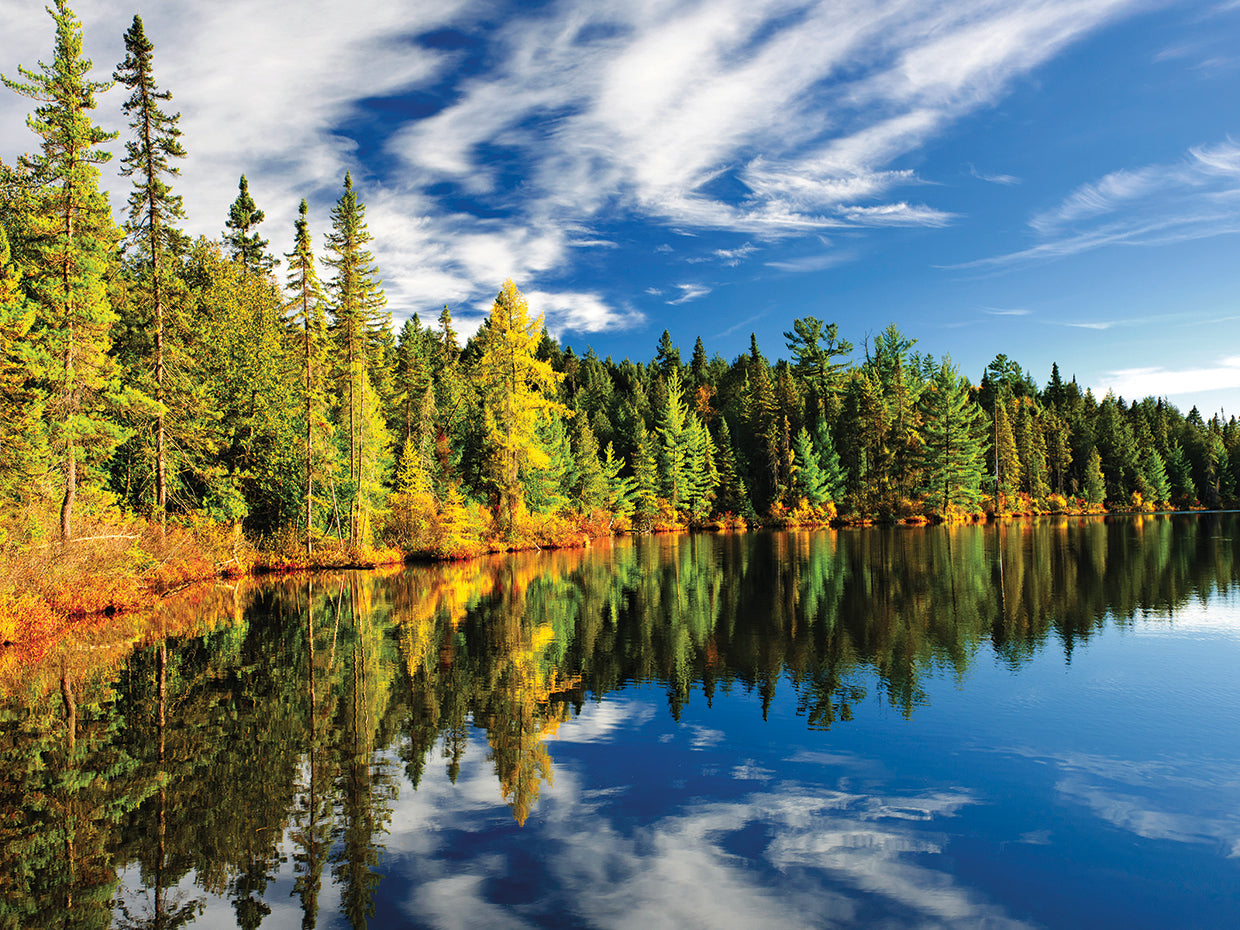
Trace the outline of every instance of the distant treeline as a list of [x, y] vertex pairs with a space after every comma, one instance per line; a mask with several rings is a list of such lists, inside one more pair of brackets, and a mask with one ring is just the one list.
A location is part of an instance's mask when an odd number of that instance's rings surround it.
[[855, 349], [832, 325], [806, 315], [785, 332], [788, 359], [770, 363], [756, 343], [730, 363], [696, 341], [687, 363], [666, 331], [649, 363], [582, 355], [552, 339], [511, 280], [502, 285], [488, 321], [462, 346], [446, 306], [429, 327], [415, 316], [394, 331], [360, 200], [348, 174], [320, 254], [315, 253], [305, 200], [280, 265], [257, 230], [263, 218], [243, 176], [219, 240], [191, 240], [178, 228], [185, 215], [173, 186], [182, 149], [177, 115], [153, 79], [153, 48], [135, 15], [114, 79], [128, 90], [129, 131], [119, 171], [134, 181], [120, 228], [98, 183], [109, 134], [92, 123], [95, 95], [109, 86], [88, 81], [78, 20], [60, 0], [51, 9], [57, 33], [52, 60], [3, 81], [36, 104], [29, 121], [41, 150], [0, 168], [0, 493], [6, 516], [1, 531], [14, 541], [38, 536], [57, 510], [60, 536], [71, 538], [75, 507], [121, 507], [148, 517], [240, 523], [255, 537], [459, 553], [496, 541], [546, 540], [628, 526], [637, 529], [757, 521], [792, 523], [1023, 511], [1232, 505], [1240, 483], [1237, 421], [1182, 413], [1161, 399], [1096, 398], [1053, 370], [1042, 388], [1019, 364], [999, 355], [973, 384], [949, 360], [926, 357], [894, 324]]

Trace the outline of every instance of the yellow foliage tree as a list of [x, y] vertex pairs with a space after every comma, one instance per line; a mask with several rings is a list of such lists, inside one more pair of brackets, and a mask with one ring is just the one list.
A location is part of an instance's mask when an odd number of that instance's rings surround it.
[[488, 321], [480, 335], [482, 350], [474, 371], [486, 424], [487, 470], [495, 489], [498, 507], [497, 519], [503, 532], [512, 535], [524, 495], [518, 478], [522, 466], [541, 468], [547, 466], [547, 455], [539, 446], [536, 431], [542, 417], [563, 415], [567, 409], [550, 396], [563, 375], [553, 370], [551, 363], [539, 359], [536, 354], [543, 327], [542, 314], [531, 319], [527, 301], [510, 278], [505, 281], [496, 298]]

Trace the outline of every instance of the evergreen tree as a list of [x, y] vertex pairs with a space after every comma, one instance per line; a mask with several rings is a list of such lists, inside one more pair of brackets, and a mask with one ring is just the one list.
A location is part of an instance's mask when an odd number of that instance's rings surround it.
[[845, 490], [846, 475], [825, 419], [820, 419], [814, 435], [814, 446], [822, 469], [827, 499], [836, 503], [841, 500]]
[[1032, 401], [1027, 398], [1019, 403], [1016, 421], [1016, 435], [1019, 461], [1022, 467], [1022, 489], [1035, 500], [1044, 499], [1049, 493], [1049, 486], [1047, 480], [1047, 461], [1046, 446], [1043, 428]]
[[794, 320], [793, 331], [783, 333], [793, 359], [793, 369], [807, 384], [821, 402], [824, 415], [833, 420], [838, 413], [840, 391], [845, 364], [834, 360], [849, 355], [854, 349], [850, 342], [838, 339], [838, 324], [825, 324], [814, 316]]
[[1009, 412], [1010, 399], [1001, 392], [995, 399], [993, 411], [993, 437], [992, 458], [995, 499], [995, 511], [999, 513], [1009, 510], [1018, 490], [1021, 467]]
[[708, 361], [702, 340], [700, 336], [695, 341], [693, 353], [691, 357], [690, 368], [692, 383], [695, 388], [701, 388], [709, 383]]
[[308, 558], [312, 555], [313, 507], [313, 480], [315, 461], [313, 437], [316, 430], [322, 434], [328, 427], [326, 415], [326, 375], [327, 349], [323, 305], [325, 297], [318, 275], [309, 226], [307, 201], [303, 198], [300, 203], [298, 218], [295, 222], [293, 251], [285, 255], [288, 265], [287, 289], [291, 297], [288, 309], [292, 311], [292, 321], [302, 326], [302, 374], [305, 447], [305, 495], [304, 508], [306, 553]]
[[1171, 491], [1171, 499], [1184, 507], [1196, 502], [1197, 494], [1196, 488], [1192, 475], [1191, 465], [1182, 447], [1177, 441], [1171, 445], [1167, 462], [1167, 468]]
[[262, 239], [255, 229], [265, 218], [265, 213], [259, 210], [249, 191], [248, 178], [242, 173], [239, 182], [239, 194], [230, 208], [223, 240], [228, 247], [232, 258], [238, 261], [247, 272], [264, 273], [271, 271], [275, 264], [274, 258], [267, 253], [268, 240]]
[[655, 440], [639, 421], [635, 435], [636, 447], [633, 460], [634, 480], [635, 480], [633, 521], [636, 528], [642, 531], [650, 530], [659, 512], [658, 496], [659, 473], [655, 448]]
[[381, 314], [386, 301], [373, 256], [367, 247], [372, 240], [365, 221], [365, 208], [356, 195], [350, 174], [346, 173], [343, 193], [331, 212], [332, 230], [327, 237], [328, 255], [324, 262], [334, 273], [327, 287], [336, 354], [336, 363], [341, 394], [339, 401], [340, 428], [347, 431], [348, 470], [350, 486], [350, 542], [359, 545], [361, 529], [369, 503], [362, 492], [363, 458], [374, 457], [374, 452], [387, 444], [386, 429], [377, 435], [366, 428], [375, 425], [367, 416], [374, 345], [380, 337], [386, 314]]
[[134, 136], [127, 142], [121, 175], [134, 178], [125, 228], [128, 239], [137, 248], [140, 271], [138, 281], [141, 290], [148, 296], [152, 313], [154, 394], [158, 407], [155, 418], [156, 490], [156, 510], [162, 523], [166, 518], [167, 492], [165, 424], [167, 394], [165, 388], [165, 319], [169, 291], [176, 287], [176, 266], [170, 259], [184, 252], [189, 242], [174, 222], [185, 217], [181, 196], [173, 193], [166, 179], [180, 173], [170, 160], [186, 157], [180, 142], [179, 113], [169, 115], [160, 107], [171, 100], [171, 92], [158, 90], [152, 74], [153, 45], [145, 34], [142, 19], [137, 14], [125, 36], [126, 56], [113, 77], [132, 92], [122, 107]]
[[[1046, 424], [1047, 463], [1054, 480], [1055, 491], [1061, 495], [1065, 493], [1065, 478], [1073, 461], [1072, 454], [1071, 431], [1067, 420], [1055, 408], [1047, 415]], [[1057, 367], [1054, 372], [1057, 376]]]
[[709, 516], [718, 482], [718, 474], [715, 463], [715, 448], [709, 432], [695, 413], [689, 412], [685, 432], [685, 445], [684, 502], [691, 517], [701, 522]]
[[1164, 504], [1171, 499], [1171, 482], [1168, 476], [1165, 464], [1161, 456], [1155, 448], [1147, 448], [1142, 459], [1142, 476], [1148, 491], [1150, 503]]
[[958, 509], [973, 511], [980, 505], [982, 476], [984, 465], [984, 413], [969, 396], [968, 383], [947, 357], [936, 367], [930, 386], [922, 395], [924, 447], [922, 452], [923, 460], [924, 493], [940, 515], [945, 516]]
[[574, 419], [577, 425], [574, 446], [574, 456], [577, 467], [573, 490], [578, 510], [586, 514], [605, 505], [608, 500], [608, 479], [600, 460], [597, 440], [588, 420], [579, 413]]
[[686, 495], [689, 470], [691, 463], [689, 456], [689, 441], [686, 419], [687, 414], [682, 395], [682, 386], [679, 368], [671, 368], [667, 380], [667, 393], [658, 423], [660, 487], [663, 495], [674, 508], [679, 507]]
[[82, 57], [82, 26], [63, 0], [56, 0], [48, 10], [57, 28], [53, 61], [34, 70], [19, 66], [20, 81], [0, 75], [6, 87], [39, 103], [27, 123], [41, 140], [42, 155], [24, 158], [18, 163], [41, 183], [26, 232], [33, 260], [30, 290], [39, 311], [31, 333], [54, 361], [46, 372], [47, 394], [46, 418], [53, 449], [62, 462], [64, 481], [59, 530], [63, 539], [72, 537], [72, 516], [78, 483], [78, 472], [87, 449], [104, 456], [120, 437], [118, 428], [103, 407], [118, 396], [114, 362], [109, 356], [109, 330], [115, 318], [107, 296], [104, 279], [117, 238], [106, 196], [98, 189], [99, 166], [111, 157], [98, 147], [116, 136], [93, 125], [90, 115], [95, 106], [95, 94], [111, 86], [87, 79], [92, 63]]
[[632, 515], [634, 510], [634, 500], [637, 483], [635, 477], [622, 475], [624, 462], [616, 457], [612, 443], [608, 443], [604, 452], [602, 471], [606, 489], [605, 505], [609, 512], [618, 517]]
[[716, 468], [718, 475], [716, 502], [716, 508], [720, 513], [738, 515], [751, 515], [753, 510], [743, 479], [738, 471], [735, 452], [727, 419], [721, 416], [717, 444]]
[[36, 306], [26, 300], [20, 286], [21, 271], [11, 260], [9, 243], [4, 228], [0, 225], [0, 503], [16, 499], [33, 483], [33, 473], [42, 459], [38, 429], [41, 413], [41, 396], [32, 386], [34, 373], [47, 367], [48, 360], [29, 334], [36, 321]]
[[829, 500], [827, 481], [808, 430], [803, 427], [796, 436], [794, 454], [794, 487], [797, 496], [815, 507], [820, 507]]
[[681, 366], [681, 359], [679, 350], [674, 344], [669, 331], [665, 329], [660, 338], [654, 362], [654, 366], [665, 380], [669, 379], [674, 371], [679, 377]]

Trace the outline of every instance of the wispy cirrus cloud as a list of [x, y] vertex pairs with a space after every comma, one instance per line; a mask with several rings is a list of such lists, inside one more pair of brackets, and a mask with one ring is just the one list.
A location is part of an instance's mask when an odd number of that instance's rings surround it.
[[1000, 173], [984, 173], [970, 163], [968, 167], [970, 176], [986, 182], [1009, 186], [1019, 184], [1021, 179], [1013, 175]]
[[1055, 207], [1035, 215], [1028, 223], [1040, 241], [1027, 249], [965, 263], [956, 267], [999, 267], [1073, 255], [1100, 248], [1119, 245], [1156, 245], [1193, 240], [1240, 232], [1240, 145], [1229, 139], [1219, 143], [1192, 148], [1178, 162], [1118, 170], [1077, 188]]
[[[176, 188], [186, 196], [190, 232], [217, 236], [242, 171], [269, 220], [262, 230], [278, 253], [286, 246], [298, 200], [307, 196], [319, 231], [348, 168], [367, 204], [390, 305], [398, 317], [450, 303], [482, 307], [507, 275], [530, 287], [535, 278], [566, 326], [629, 326], [634, 318], [614, 297], [572, 286], [575, 264], [587, 249], [609, 249], [599, 219], [618, 217], [687, 234], [714, 229], [770, 241], [840, 228], [880, 231], [893, 226], [944, 226], [954, 212], [908, 194], [923, 182], [902, 160], [961, 118], [998, 100], [1011, 85], [1068, 46], [1143, 4], [1141, 0], [885, 0], [856, 4], [824, 4], [801, 0], [683, 0], [482, 6], [474, 0], [433, 0], [413, 6], [357, 0], [344, 12], [338, 0], [226, 0], [193, 8], [170, 0], [151, 0], [141, 11], [156, 48], [156, 79], [175, 94], [189, 155]], [[51, 24], [37, 5], [0, 0], [6, 38], [0, 65], [5, 74], [48, 55]], [[122, 56], [121, 37], [133, 10], [113, 0], [82, 0], [77, 6], [100, 75]], [[0, 153], [7, 158], [32, 144], [21, 125], [26, 103], [8, 96], [0, 102]], [[121, 129], [120, 92], [102, 97], [99, 122]], [[604, 303], [586, 314], [556, 308]], [[113, 176], [114, 203], [126, 186]]]
[[679, 284], [675, 286], [681, 291], [680, 296], [665, 302], [671, 305], [681, 305], [708, 295], [712, 290], [712, 288], [698, 284]]

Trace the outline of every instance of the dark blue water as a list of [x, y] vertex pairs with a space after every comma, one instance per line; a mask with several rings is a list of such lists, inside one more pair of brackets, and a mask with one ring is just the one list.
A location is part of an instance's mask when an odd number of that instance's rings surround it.
[[[80, 717], [74, 772], [122, 760], [124, 788], [61, 788], [58, 809], [79, 813], [76, 828], [46, 815], [51, 848], [75, 831], [79, 902], [66, 909], [71, 881], [26, 884], [26, 910], [63, 925], [168, 926], [176, 914], [195, 926], [628, 927], [1234, 927], [1240, 924], [1240, 571], [1234, 516], [1065, 521], [995, 527], [873, 529], [820, 533], [669, 537], [379, 576], [353, 574], [289, 580], [235, 596], [212, 632], [147, 642], [115, 669], [78, 683], [80, 706], [93, 686], [104, 699]], [[7, 718], [55, 726], [62, 697], [53, 691]], [[45, 732], [42, 758], [56, 762]]]

